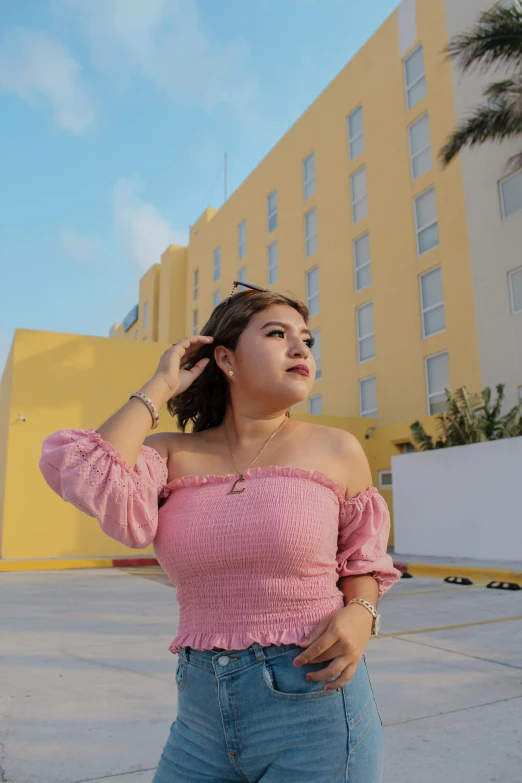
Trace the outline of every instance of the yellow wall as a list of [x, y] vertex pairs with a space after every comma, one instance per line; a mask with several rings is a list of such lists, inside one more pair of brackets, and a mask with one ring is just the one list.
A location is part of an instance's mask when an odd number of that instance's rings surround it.
[[185, 336], [186, 311], [190, 308], [187, 304], [187, 248], [171, 245], [166, 249], [161, 258], [159, 289], [158, 338], [159, 342], [171, 343]]
[[[17, 330], [14, 341], [12, 385], [9, 376], [9, 363], [2, 392], [0, 417], [9, 421], [6, 460], [0, 455], [1, 480], [5, 475], [5, 492], [3, 506], [1, 553], [3, 559], [28, 558], [62, 558], [129, 553], [127, 549], [102, 533], [97, 522], [64, 502], [49, 489], [37, 467], [43, 438], [60, 428], [96, 428], [126, 401], [131, 391], [139, 387], [154, 374], [161, 353], [169, 346], [163, 344], [139, 341], [130, 341], [27, 330]], [[161, 419], [160, 430], [174, 430], [174, 423], [166, 411]], [[16, 417], [21, 412], [26, 418], [25, 422], [18, 421]], [[11, 388], [11, 399], [6, 395]]]
[[1, 545], [2, 535], [3, 518], [1, 513], [4, 503], [6, 487], [6, 471], [8, 455], [9, 432], [12, 422], [11, 417], [18, 415], [11, 412], [11, 396], [13, 373], [13, 347], [11, 347], [0, 384], [0, 557], [2, 557]]

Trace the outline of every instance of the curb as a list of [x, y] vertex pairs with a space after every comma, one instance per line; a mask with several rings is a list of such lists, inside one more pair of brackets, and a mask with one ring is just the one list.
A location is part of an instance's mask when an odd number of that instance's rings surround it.
[[112, 558], [75, 559], [67, 560], [56, 559], [42, 560], [0, 560], [0, 572], [32, 571], [45, 570], [71, 570], [91, 568], [117, 568], [147, 566], [159, 566], [158, 561], [152, 557], [131, 557], [123, 558]]
[[[0, 560], [0, 572], [34, 571], [47, 570], [71, 570], [91, 568], [119, 568], [147, 566], [159, 566], [157, 559], [153, 557], [118, 557], [110, 558], [75, 559], [67, 560], [58, 559], [10, 560]], [[522, 571], [513, 571], [506, 569], [493, 569], [453, 565], [394, 562], [394, 566], [403, 573], [407, 573], [412, 576], [437, 578], [444, 579], [449, 576], [469, 577], [473, 582], [486, 583], [493, 581], [517, 583], [522, 586]]]
[[468, 577], [471, 581], [481, 583], [488, 583], [492, 581], [507, 582], [517, 583], [522, 586], [522, 571], [514, 571], [506, 569], [483, 568], [468, 566], [416, 563], [400, 563], [394, 562], [394, 566], [403, 573], [406, 572], [413, 576], [439, 578], [444, 579], [449, 576], [453, 576]]

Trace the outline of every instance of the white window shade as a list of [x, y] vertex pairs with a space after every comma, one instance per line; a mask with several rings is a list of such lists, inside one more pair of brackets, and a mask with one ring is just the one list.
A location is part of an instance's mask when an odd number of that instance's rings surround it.
[[352, 160], [364, 151], [364, 144], [363, 121], [362, 107], [358, 107], [348, 118], [349, 151], [349, 158]]
[[424, 68], [423, 48], [420, 45], [405, 61], [405, 73], [406, 95], [407, 108], [410, 109], [426, 95], [426, 82]]
[[275, 240], [268, 248], [268, 283], [272, 284], [276, 282], [278, 278], [278, 244]]
[[417, 239], [417, 249], [419, 256], [427, 252], [439, 244], [438, 223], [436, 210], [435, 191], [433, 187], [426, 191], [415, 198], [415, 219]]
[[432, 165], [432, 159], [430, 133], [428, 115], [425, 115], [409, 127], [410, 148], [412, 179], [414, 180], [431, 169]]
[[316, 209], [314, 208], [305, 215], [305, 256], [309, 257], [317, 251], [317, 220]]
[[363, 362], [375, 357], [374, 327], [373, 308], [373, 303], [370, 302], [357, 309], [358, 354], [359, 362]]
[[450, 388], [449, 379], [449, 370], [448, 353], [444, 352], [427, 358], [426, 361], [426, 371], [428, 402], [428, 414], [433, 415], [447, 410], [447, 403], [445, 389]]
[[522, 312], [522, 268], [521, 268], [510, 273], [509, 277], [510, 283], [511, 305], [512, 313], [514, 314]]
[[315, 341], [312, 347], [311, 351], [316, 363], [316, 380], [320, 380], [322, 377], [321, 347], [320, 334], [320, 329], [316, 329], [311, 332], [311, 336], [313, 337]]
[[303, 162], [303, 176], [304, 198], [305, 201], [315, 194], [315, 154], [311, 153]]
[[522, 170], [500, 183], [502, 214], [504, 219], [519, 211], [522, 210]]
[[352, 211], [352, 218], [354, 224], [366, 216], [368, 212], [366, 177], [366, 169], [363, 167], [353, 174], [350, 179], [351, 183]]
[[371, 273], [370, 252], [370, 245], [369, 232], [354, 240], [354, 254], [355, 276], [355, 288], [357, 292], [370, 285], [372, 281]]
[[421, 276], [420, 282], [421, 288], [421, 302], [423, 322], [423, 337], [427, 337], [445, 330], [445, 315], [442, 282], [441, 268], [439, 267]]
[[359, 384], [360, 404], [360, 415], [363, 417], [377, 417], [377, 411], [376, 379], [375, 375], [367, 378], [360, 380]]
[[318, 267], [315, 267], [307, 272], [306, 281], [307, 305], [310, 317], [318, 314], [319, 310], [319, 276]]

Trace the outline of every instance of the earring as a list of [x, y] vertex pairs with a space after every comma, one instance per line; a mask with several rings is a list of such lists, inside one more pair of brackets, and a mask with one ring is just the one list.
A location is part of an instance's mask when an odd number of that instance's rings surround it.
[[233, 370], [230, 370], [228, 373], [228, 374], [231, 378], [234, 374]]

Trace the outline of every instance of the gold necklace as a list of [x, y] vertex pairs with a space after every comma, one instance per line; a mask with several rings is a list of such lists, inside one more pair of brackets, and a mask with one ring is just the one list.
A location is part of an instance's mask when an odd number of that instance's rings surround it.
[[236, 487], [238, 483], [244, 481], [244, 472], [250, 468], [253, 463], [257, 460], [267, 445], [282, 427], [286, 421], [287, 417], [285, 416], [283, 420], [267, 439], [258, 453], [245, 469], [243, 472], [238, 469], [234, 459], [227, 431], [226, 423], [224, 422], [225, 435], [230, 454], [235, 470], [239, 474], [239, 478], [235, 482], [228, 494], [239, 494], [245, 491], [245, 487], [236, 491]]

